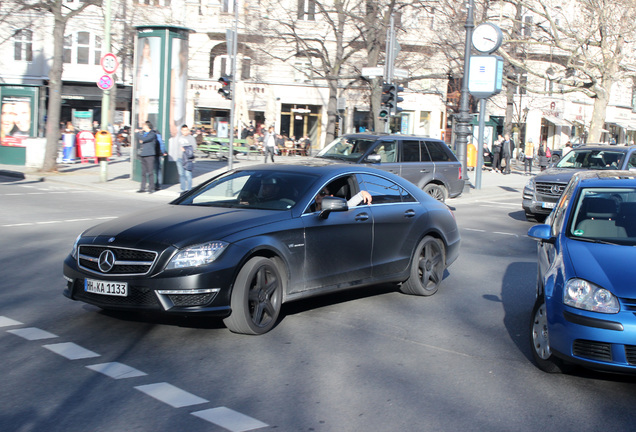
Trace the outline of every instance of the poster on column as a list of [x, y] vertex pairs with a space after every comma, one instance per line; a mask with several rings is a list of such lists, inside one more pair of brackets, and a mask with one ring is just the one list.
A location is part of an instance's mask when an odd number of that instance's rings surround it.
[[185, 124], [186, 114], [186, 101], [188, 56], [188, 40], [179, 38], [172, 38], [171, 74], [170, 103], [170, 136], [174, 137], [179, 133], [181, 126]]
[[25, 138], [29, 137], [31, 126], [31, 98], [27, 96], [3, 96], [1, 102], [1, 107], [0, 122], [1, 126], [0, 133], [0, 143], [4, 146], [10, 146], [23, 147], [26, 145], [23, 142]]
[[137, 121], [136, 125], [138, 129], [148, 120], [156, 127], [158, 122], [159, 116], [160, 81], [161, 67], [161, 37], [142, 37], [138, 39], [138, 55], [136, 77], [136, 96], [135, 100], [136, 104]]

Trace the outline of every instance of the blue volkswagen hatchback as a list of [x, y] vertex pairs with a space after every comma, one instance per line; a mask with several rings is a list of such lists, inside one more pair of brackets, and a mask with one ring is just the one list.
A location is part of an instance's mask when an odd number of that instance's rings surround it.
[[527, 234], [538, 241], [538, 264], [537, 297], [532, 313], [530, 329], [533, 357], [539, 368], [547, 372], [559, 372], [572, 363], [594, 369], [636, 374], [636, 173], [625, 171], [592, 171], [578, 173], [572, 178], [555, 208], [544, 224], [531, 227]]

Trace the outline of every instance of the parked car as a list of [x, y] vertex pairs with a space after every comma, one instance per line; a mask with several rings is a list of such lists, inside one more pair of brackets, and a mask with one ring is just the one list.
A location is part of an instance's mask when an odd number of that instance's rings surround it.
[[[263, 334], [276, 324], [283, 303], [311, 296], [379, 283], [399, 283], [404, 294], [433, 295], [442, 282], [444, 271], [459, 255], [460, 235], [451, 210], [402, 178], [373, 168], [313, 160], [303, 165], [262, 165], [233, 170], [209, 180], [169, 204], [110, 221], [86, 230], [77, 239], [62, 269], [67, 283], [64, 295], [102, 308], [135, 311], [154, 311], [170, 314], [222, 316], [227, 327], [235, 333]], [[358, 203], [364, 191], [369, 193], [372, 201]]]
[[527, 219], [541, 221], [551, 212], [574, 173], [585, 170], [627, 170], [636, 169], [636, 146], [623, 147], [619, 146], [595, 145], [588, 145], [575, 148], [569, 152], [555, 165], [539, 173], [528, 181], [524, 188], [522, 196], [522, 205]]
[[338, 138], [328, 145], [317, 154], [318, 158], [334, 160], [341, 162], [360, 164], [369, 164], [375, 167], [398, 175], [408, 180], [440, 201], [444, 201], [448, 197], [454, 198], [462, 193], [465, 182], [462, 178], [461, 165], [454, 154], [444, 141], [430, 138], [408, 135], [356, 134], [349, 134]]
[[588, 171], [575, 174], [546, 223], [530, 228], [528, 235], [538, 241], [538, 263], [537, 294], [529, 330], [533, 357], [538, 367], [547, 372], [559, 372], [571, 364], [579, 364], [593, 369], [636, 373], [636, 265], [636, 173], [623, 171]]

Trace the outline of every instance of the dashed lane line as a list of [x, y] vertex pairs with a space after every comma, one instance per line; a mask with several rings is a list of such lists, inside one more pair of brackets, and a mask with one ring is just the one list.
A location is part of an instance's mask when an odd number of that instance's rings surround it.
[[[222, 406], [193, 412], [189, 414], [233, 432], [245, 432], [270, 426], [258, 420], [226, 407]], [[209, 401], [165, 382], [136, 386], [134, 388], [152, 397], [173, 407], [178, 408], [209, 403]], [[147, 376], [146, 373], [124, 364], [117, 362], [108, 362], [85, 366], [89, 369], [116, 380]], [[41, 345], [45, 348], [70, 360], [74, 360], [90, 358], [101, 357], [101, 355], [71, 342]], [[8, 332], [29, 341], [57, 338], [58, 336], [44, 330], [33, 327], [6, 330]], [[25, 325], [22, 322], [0, 315], [0, 327], [8, 327]]]
[[5, 228], [22, 227], [29, 226], [48, 225], [52, 224], [73, 223], [83, 221], [97, 221], [115, 219], [118, 217], [116, 216], [102, 216], [104, 217], [88, 218], [81, 218], [58, 220], [42, 221], [34, 222], [30, 222], [10, 224], [6, 224], [0, 225], [0, 227]]

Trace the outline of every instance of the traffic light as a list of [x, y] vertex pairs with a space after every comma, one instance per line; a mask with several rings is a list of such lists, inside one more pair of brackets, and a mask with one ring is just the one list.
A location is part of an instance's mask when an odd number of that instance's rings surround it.
[[219, 88], [218, 93], [224, 98], [228, 100], [232, 100], [231, 86], [232, 80], [230, 76], [223, 76], [217, 81], [221, 84], [221, 88]]
[[[404, 90], [403, 87], [396, 85], [397, 84], [384, 83], [382, 87], [382, 101], [380, 113], [380, 117], [387, 117], [392, 114], [396, 115], [403, 110], [397, 106], [398, 103], [403, 101], [403, 98], [399, 96], [399, 92]], [[388, 113], [383, 116], [383, 111], [385, 111]]]

